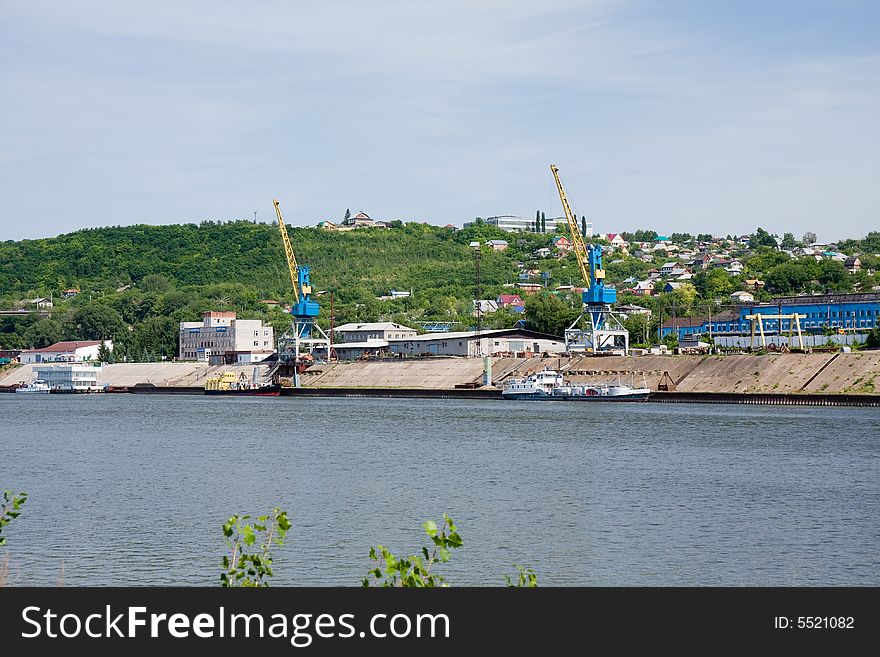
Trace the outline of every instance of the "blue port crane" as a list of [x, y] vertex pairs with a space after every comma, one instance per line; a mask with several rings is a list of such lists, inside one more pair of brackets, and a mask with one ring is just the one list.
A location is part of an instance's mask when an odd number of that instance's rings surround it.
[[587, 288], [582, 294], [583, 309], [581, 314], [565, 333], [566, 347], [568, 351], [587, 351], [593, 353], [622, 350], [625, 355], [628, 351], [629, 336], [620, 319], [612, 309], [612, 305], [617, 301], [616, 290], [605, 286], [606, 273], [603, 267], [603, 251], [601, 245], [595, 244], [587, 245], [581, 233], [561, 181], [557, 167], [552, 163], [550, 167], [553, 174], [569, 229], [574, 252], [583, 282]]
[[311, 299], [312, 289], [310, 278], [310, 266], [298, 264], [293, 250], [282, 214], [279, 200], [273, 200], [278, 221], [278, 225], [282, 240], [293, 290], [293, 303], [291, 307], [291, 315], [302, 320], [312, 320], [319, 315], [320, 309], [319, 304]]
[[[278, 199], [273, 200], [293, 291], [293, 300], [290, 313], [292, 317], [291, 329], [279, 339], [279, 362], [292, 361], [297, 364], [307, 360], [313, 360], [316, 353], [325, 357], [329, 353], [330, 341], [327, 335], [315, 322], [321, 310], [319, 304], [312, 299], [313, 291], [310, 278], [311, 272], [310, 265], [298, 264], [283, 217]], [[299, 387], [298, 368], [295, 368], [295, 385]]]

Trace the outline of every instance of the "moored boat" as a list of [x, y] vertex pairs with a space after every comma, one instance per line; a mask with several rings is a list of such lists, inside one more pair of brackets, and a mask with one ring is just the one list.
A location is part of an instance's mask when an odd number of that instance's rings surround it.
[[281, 384], [273, 383], [257, 383], [255, 377], [253, 381], [248, 379], [244, 373], [238, 376], [233, 372], [226, 372], [219, 376], [207, 379], [203, 394], [210, 395], [243, 396], [280, 396]]
[[593, 401], [647, 401], [651, 391], [648, 387], [637, 387], [620, 382], [610, 383], [580, 384], [566, 383], [562, 375], [554, 370], [546, 369], [519, 379], [511, 379], [504, 382], [502, 397], [507, 399]]
[[48, 394], [51, 390], [50, 386], [42, 379], [36, 379], [29, 384], [16, 388], [15, 393], [31, 393]]

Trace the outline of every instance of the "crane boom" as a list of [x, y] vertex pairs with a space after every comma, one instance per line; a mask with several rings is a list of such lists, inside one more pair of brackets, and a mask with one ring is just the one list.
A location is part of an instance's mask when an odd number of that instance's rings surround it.
[[583, 282], [589, 288], [592, 284], [590, 272], [589, 252], [584, 241], [564, 190], [558, 172], [558, 168], [552, 163], [550, 167], [555, 180], [572, 239], [572, 243], [576, 257]]
[[616, 300], [616, 290], [604, 287], [605, 271], [602, 266], [603, 251], [601, 246], [597, 244], [587, 246], [580, 231], [564, 190], [556, 166], [551, 164], [551, 170], [554, 176], [571, 235], [573, 245], [581, 276], [588, 289], [582, 296], [583, 302], [591, 306], [613, 304]]
[[279, 228], [285, 253], [294, 295], [294, 304], [299, 303], [298, 266], [296, 260], [289, 238], [280, 208], [279, 200], [273, 199], [274, 204], [278, 221]]

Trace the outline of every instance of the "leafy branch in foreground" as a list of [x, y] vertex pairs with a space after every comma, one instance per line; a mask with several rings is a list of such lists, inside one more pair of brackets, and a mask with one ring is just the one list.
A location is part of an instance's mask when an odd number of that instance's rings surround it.
[[450, 550], [461, 547], [463, 542], [452, 519], [445, 512], [443, 526], [438, 531], [437, 524], [433, 521], [428, 521], [423, 524], [423, 528], [433, 544], [433, 550], [423, 546], [422, 554], [405, 557], [396, 557], [386, 546], [378, 545], [370, 549], [369, 557], [377, 562], [377, 566], [369, 572], [367, 577], [362, 580], [362, 585], [366, 587], [370, 586], [370, 575], [380, 582], [379, 586], [392, 587], [446, 587], [445, 578], [430, 571], [436, 562], [446, 563], [451, 555]]
[[[223, 531], [230, 554], [223, 557], [222, 562], [224, 570], [220, 577], [222, 587], [269, 587], [268, 578], [273, 577], [271, 551], [273, 545], [283, 545], [283, 539], [291, 524], [287, 517], [287, 513], [276, 507], [271, 514], [257, 517], [254, 523], [247, 523], [250, 515], [232, 515], [223, 526]], [[256, 550], [251, 551], [255, 545], [259, 545]]]
[[505, 580], [508, 587], [527, 588], [535, 588], [538, 586], [536, 573], [530, 568], [525, 568], [517, 564], [513, 564], [518, 570], [517, 580], [513, 580], [510, 575], [505, 575]]
[[[21, 514], [20, 510], [22, 506], [26, 501], [28, 496], [26, 492], [14, 493], [10, 490], [3, 490], [3, 501], [2, 510], [0, 510], [0, 533], [10, 522]], [[4, 545], [6, 540], [4, 536], [0, 536], [0, 545]]]

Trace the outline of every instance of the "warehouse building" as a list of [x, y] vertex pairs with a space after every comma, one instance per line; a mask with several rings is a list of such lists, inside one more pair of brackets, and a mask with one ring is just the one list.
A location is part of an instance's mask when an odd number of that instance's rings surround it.
[[[753, 314], [776, 315], [801, 314], [800, 324], [801, 330], [806, 333], [821, 333], [828, 329], [851, 333], [866, 332], [880, 325], [880, 293], [863, 293], [859, 294], [837, 294], [783, 297], [765, 303], [743, 304], [712, 317], [676, 318], [665, 320], [660, 329], [661, 338], [676, 332], [679, 341], [710, 333], [714, 336], [737, 335], [748, 335], [751, 331], [751, 322], [746, 317]], [[796, 329], [792, 320], [772, 318], [762, 321], [765, 333], [786, 333]]]
[[431, 333], [400, 339], [389, 340], [390, 353], [403, 356], [463, 356], [467, 357], [507, 355], [525, 357], [547, 353], [559, 353], [565, 351], [565, 343], [561, 338], [525, 329], [501, 329], [483, 331]]

